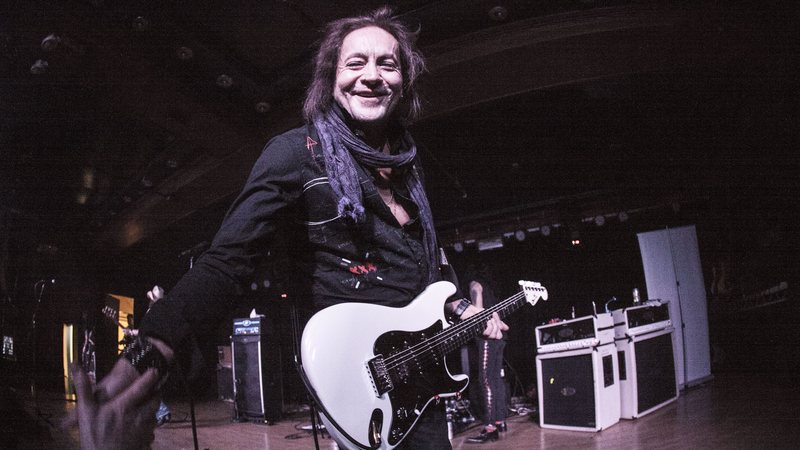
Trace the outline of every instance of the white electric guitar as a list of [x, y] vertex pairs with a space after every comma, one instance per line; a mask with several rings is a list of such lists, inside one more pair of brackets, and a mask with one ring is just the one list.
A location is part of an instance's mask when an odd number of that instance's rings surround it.
[[430, 285], [406, 307], [396, 308], [360, 303], [344, 303], [325, 308], [313, 316], [304, 329], [301, 345], [302, 364], [307, 387], [318, 403], [321, 418], [327, 430], [341, 447], [351, 449], [391, 449], [399, 445], [413, 427], [425, 408], [435, 399], [457, 395], [468, 386], [467, 375], [451, 375], [445, 364], [445, 355], [483, 333], [487, 321], [495, 311], [502, 319], [528, 302], [534, 306], [540, 299], [548, 300], [547, 290], [537, 282], [519, 281], [523, 291], [465, 320], [451, 325], [445, 319], [443, 311], [445, 300], [457, 291], [452, 283], [441, 281]]

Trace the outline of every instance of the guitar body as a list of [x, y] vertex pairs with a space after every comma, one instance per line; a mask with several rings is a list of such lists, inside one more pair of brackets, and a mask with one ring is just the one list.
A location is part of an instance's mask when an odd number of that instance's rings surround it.
[[406, 307], [394, 308], [369, 304], [344, 303], [326, 308], [314, 315], [304, 329], [301, 346], [302, 362], [308, 387], [320, 405], [322, 418], [327, 430], [342, 447], [357, 449], [361, 448], [392, 449], [401, 442], [426, 408], [437, 396], [444, 397], [456, 395], [465, 389], [468, 383], [467, 375], [451, 375], [445, 364], [444, 353], [427, 353], [423, 359], [414, 357], [413, 347], [418, 348], [434, 335], [449, 326], [443, 314], [444, 302], [456, 289], [450, 282], [433, 283]]

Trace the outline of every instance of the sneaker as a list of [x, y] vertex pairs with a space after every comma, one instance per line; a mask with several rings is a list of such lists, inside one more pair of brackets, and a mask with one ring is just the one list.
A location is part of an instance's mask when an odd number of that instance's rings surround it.
[[167, 414], [157, 417], [157, 426], [161, 426], [166, 423], [170, 421], [171, 417], [171, 413], [167, 413]]

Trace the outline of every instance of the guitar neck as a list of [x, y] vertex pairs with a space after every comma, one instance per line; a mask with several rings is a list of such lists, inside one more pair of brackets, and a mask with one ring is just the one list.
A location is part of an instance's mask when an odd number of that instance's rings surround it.
[[497, 313], [502, 320], [526, 304], [526, 297], [522, 291], [516, 294], [452, 326], [442, 331], [437, 338], [436, 346], [444, 353], [448, 353], [462, 346], [483, 333], [486, 327], [486, 322], [489, 320], [493, 313]]

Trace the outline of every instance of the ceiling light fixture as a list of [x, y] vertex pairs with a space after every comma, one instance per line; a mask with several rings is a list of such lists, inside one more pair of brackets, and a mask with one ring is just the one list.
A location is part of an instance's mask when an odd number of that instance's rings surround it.
[[192, 49], [183, 45], [176, 50], [176, 54], [178, 58], [182, 61], [187, 61], [192, 59], [194, 55]]
[[147, 30], [150, 26], [150, 22], [146, 17], [142, 16], [138, 16], [133, 19], [132, 24], [133, 28], [137, 31], [142, 32]]
[[226, 89], [228, 89], [232, 87], [233, 83], [233, 78], [226, 74], [220, 74], [216, 79], [216, 85], [221, 88]]
[[495, 21], [501, 22], [506, 20], [508, 17], [508, 12], [507, 8], [498, 5], [490, 9], [488, 13], [490, 18]]
[[32, 65], [30, 69], [31, 74], [36, 75], [40, 75], [45, 73], [48, 69], [49, 65], [47, 61], [39, 59], [35, 61]]
[[255, 104], [255, 108], [256, 112], [260, 114], [264, 114], [268, 113], [271, 109], [271, 104], [268, 102], [264, 101], [260, 101]]
[[58, 46], [61, 41], [60, 37], [53, 33], [52, 33], [47, 36], [41, 41], [41, 47], [43, 51], [49, 52], [55, 50]]
[[605, 223], [605, 216], [601, 214], [600, 214], [596, 216], [595, 215], [594, 221], [595, 225], [599, 227], [603, 226]]

